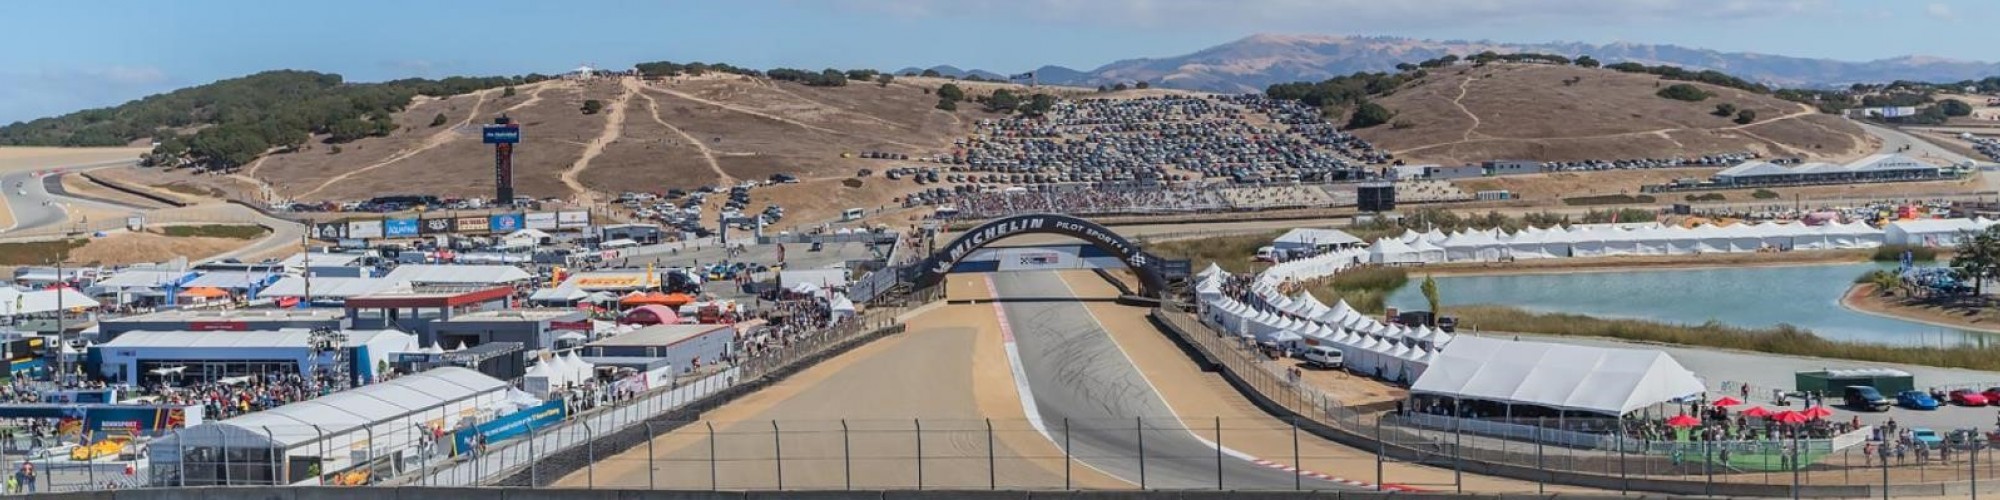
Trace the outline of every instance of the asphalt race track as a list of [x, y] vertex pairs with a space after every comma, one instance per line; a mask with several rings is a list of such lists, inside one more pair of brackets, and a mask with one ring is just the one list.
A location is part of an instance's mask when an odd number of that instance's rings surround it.
[[[1071, 454], [1089, 466], [1150, 489], [1214, 489], [1220, 473], [1223, 489], [1292, 489], [1298, 480], [1305, 489], [1360, 489], [1353, 486], [1305, 477], [1302, 481], [1293, 473], [1261, 466], [1237, 456], [1223, 455], [1218, 471], [1217, 449], [1181, 426], [1175, 414], [1083, 304], [1075, 301], [1040, 300], [1002, 303], [1035, 407], [1051, 437], [1061, 446], [1067, 421]], [[1074, 299], [1076, 294], [1053, 272], [1014, 272], [991, 274], [999, 298]], [[1138, 460], [1142, 446], [1146, 460]]]

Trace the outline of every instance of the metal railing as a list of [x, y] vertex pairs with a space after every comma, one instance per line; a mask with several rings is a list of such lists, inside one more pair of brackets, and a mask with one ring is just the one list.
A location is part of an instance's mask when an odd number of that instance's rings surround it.
[[1242, 382], [1238, 387], [1317, 425], [1343, 442], [1375, 447], [1379, 462], [1410, 461], [1453, 470], [1455, 475], [1469, 470], [1535, 481], [1539, 490], [1551, 483], [1584, 484], [1613, 489], [1654, 489], [1697, 494], [1745, 494], [1743, 488], [1769, 495], [1797, 491], [1804, 496], [1884, 496], [1884, 490], [1896, 494], [1936, 496], [1947, 490], [1969, 495], [1973, 488], [2000, 486], [1994, 446], [1981, 439], [1954, 441], [1931, 447], [1894, 440], [1852, 446], [1866, 438], [1867, 428], [1828, 440], [1755, 439], [1730, 441], [1607, 439], [1582, 444], [1552, 418], [1524, 425], [1552, 431], [1504, 437], [1474, 433], [1466, 420], [1443, 417], [1423, 425], [1384, 408], [1353, 408], [1313, 386], [1291, 381], [1284, 371], [1290, 364], [1268, 359], [1252, 346], [1207, 325], [1182, 305], [1168, 300], [1153, 316], [1201, 355]]

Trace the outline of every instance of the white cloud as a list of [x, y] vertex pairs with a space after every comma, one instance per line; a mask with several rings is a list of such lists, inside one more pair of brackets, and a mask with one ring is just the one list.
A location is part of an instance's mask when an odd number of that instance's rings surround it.
[[1834, 4], [1829, 0], [1234, 0], [834, 0], [833, 6], [909, 18], [957, 17], [966, 18], [1014, 17], [1054, 23], [1247, 30], [1379, 30], [1385, 27], [1421, 27], [1437, 23], [1496, 22], [1543, 20], [1601, 23], [1623, 23], [1680, 20], [1746, 19], [1824, 11]]
[[1934, 2], [1926, 5], [1925, 12], [1928, 16], [1943, 20], [1955, 20], [1956, 17], [1950, 5]]

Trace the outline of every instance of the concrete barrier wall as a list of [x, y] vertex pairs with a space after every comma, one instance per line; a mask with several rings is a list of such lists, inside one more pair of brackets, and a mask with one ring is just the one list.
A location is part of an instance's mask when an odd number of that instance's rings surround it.
[[1272, 491], [968, 491], [951, 490], [899, 491], [716, 491], [612, 490], [501, 488], [374, 487], [205, 487], [178, 489], [152, 489], [42, 494], [30, 498], [65, 500], [423, 500], [474, 498], [489, 500], [533, 499], [540, 500], [739, 500], [790, 499], [813, 500], [910, 500], [940, 498], [962, 500], [1101, 499], [1185, 500], [1340, 499], [1367, 500], [1387, 499], [1404, 500], [1450, 499], [1530, 500], [1564, 499], [1593, 500], [1667, 498], [1662, 496], [1514, 495], [1444, 494], [1419, 493]]

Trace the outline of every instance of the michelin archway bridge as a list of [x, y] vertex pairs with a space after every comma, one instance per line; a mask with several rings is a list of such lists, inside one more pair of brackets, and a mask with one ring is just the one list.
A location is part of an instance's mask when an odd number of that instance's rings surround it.
[[1138, 293], [1147, 297], [1158, 297], [1171, 281], [1185, 278], [1189, 272], [1189, 261], [1163, 259], [1146, 252], [1140, 246], [1107, 227], [1084, 219], [1062, 214], [1027, 214], [996, 219], [967, 230], [910, 270], [906, 278], [919, 290], [938, 285], [953, 268], [977, 250], [1006, 238], [1029, 234], [1051, 234], [1072, 237], [1114, 256], [1131, 268], [1140, 280], [1141, 288]]

